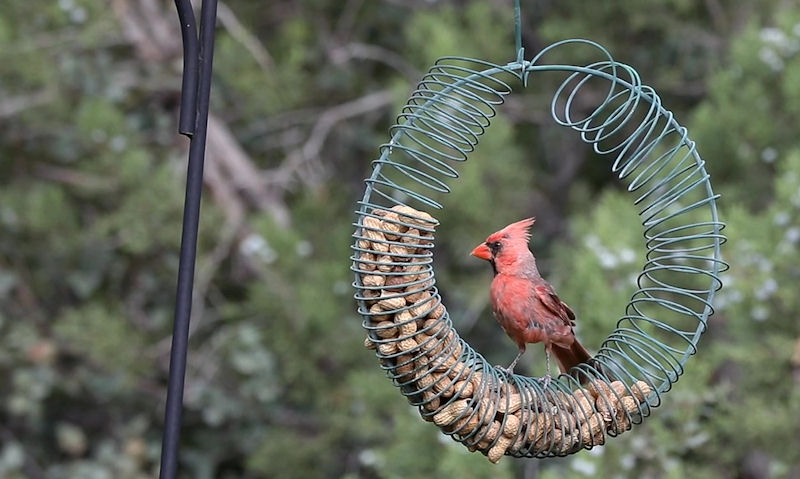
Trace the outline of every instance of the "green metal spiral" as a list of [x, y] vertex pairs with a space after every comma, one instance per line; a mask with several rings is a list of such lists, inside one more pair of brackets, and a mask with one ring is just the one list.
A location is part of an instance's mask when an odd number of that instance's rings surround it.
[[[378, 356], [385, 371], [423, 416], [431, 418], [457, 401], [458, 393], [449, 399], [425, 375], [463, 385], [481, 375], [463, 423], [470, 419], [467, 414], [480, 414], [478, 424], [489, 424], [502, 416], [503, 428], [510, 415], [494, 415], [476, 403], [482, 397], [502, 411], [516, 390], [524, 399], [518, 435], [544, 434], [537, 444], [508, 449], [505, 454], [542, 457], [568, 454], [602, 443], [575, 435], [564, 424], [545, 424], [535, 412], [555, 407], [553, 414], [568, 413], [587, 424], [596, 410], [585, 411], [572, 399], [582, 379], [596, 389], [618, 380], [626, 389], [596, 399], [596, 406], [620, 404], [624, 395], [645, 397], [624, 422], [607, 425], [608, 435], [616, 435], [646, 417], [678, 379], [706, 327], [715, 293], [722, 285], [720, 274], [727, 268], [719, 251], [725, 239], [708, 171], [686, 129], [677, 122], [653, 89], [644, 85], [634, 68], [614, 60], [602, 46], [586, 40], [569, 40], [551, 45], [529, 61], [522, 60], [517, 8], [517, 61], [502, 65], [460, 57], [441, 57], [421, 80], [390, 130], [390, 140], [381, 147], [357, 210], [352, 258], [358, 309], [372, 344], [388, 346], [408, 338], [420, 339], [414, 349], [394, 352], [391, 347], [379, 349]], [[387, 330], [421, 321], [441, 305], [432, 264], [435, 223], [409, 216], [384, 221], [386, 211], [399, 204], [422, 210], [444, 208], [438, 197], [450, 191], [448, 182], [458, 177], [457, 164], [467, 159], [514, 85], [527, 85], [544, 73], [560, 74], [563, 78], [550, 103], [553, 121], [574, 131], [601, 157], [610, 159], [612, 169], [634, 197], [644, 228], [645, 260], [635, 293], [596, 356], [599, 366], [581, 365], [551, 383], [545, 391], [540, 379], [507, 375], [490, 364], [457, 335], [447, 312], [405, 337], [388, 337]], [[544, 57], [567, 47], [594, 47], [601, 60], [582, 66], [544, 63]], [[489, 449], [501, 439], [497, 438], [486, 446], [487, 429], [444, 429], [467, 446]], [[378, 310], [368, 305], [378, 299], [403, 299], [394, 310]], [[461, 370], [434, 374], [455, 353]], [[377, 316], [405, 317], [404, 322], [378, 325]], [[364, 284], [365, 275], [381, 275], [376, 286]], [[366, 259], [385, 254], [392, 250], [390, 262]], [[408, 265], [414, 263], [417, 273], [406, 282]], [[604, 92], [601, 101], [587, 106], [598, 90]], [[394, 233], [393, 223], [413, 233]], [[402, 249], [411, 244], [414, 253]]]

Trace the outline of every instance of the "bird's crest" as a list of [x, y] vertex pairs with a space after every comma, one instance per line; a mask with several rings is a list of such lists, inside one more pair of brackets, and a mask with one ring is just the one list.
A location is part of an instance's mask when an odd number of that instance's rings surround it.
[[510, 224], [501, 230], [491, 235], [487, 240], [487, 242], [499, 241], [503, 238], [509, 238], [513, 240], [523, 240], [526, 245], [531, 237], [530, 229], [535, 221], [535, 217], [530, 217]]

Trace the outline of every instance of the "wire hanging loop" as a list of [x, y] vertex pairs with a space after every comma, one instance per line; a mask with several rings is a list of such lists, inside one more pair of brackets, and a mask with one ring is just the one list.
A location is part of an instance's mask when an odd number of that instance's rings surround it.
[[522, 24], [520, 2], [519, 0], [514, 0], [514, 13], [515, 35], [515, 47], [516, 61], [519, 65], [521, 78], [522, 78], [523, 86], [527, 86], [528, 76], [527, 63], [524, 59], [524, 49], [522, 45]]
[[515, 34], [515, 50], [517, 53], [517, 60], [521, 61], [523, 57], [522, 50], [522, 42], [521, 9], [519, 0], [514, 0], [514, 12]]
[[[728, 267], [721, 259], [721, 246], [725, 241], [710, 178], [693, 142], [653, 89], [641, 83], [638, 73], [630, 66], [614, 61], [602, 46], [585, 40], [570, 40], [549, 46], [531, 61], [513, 62], [503, 66], [475, 59], [452, 57], [440, 58], [418, 84], [391, 129], [389, 142], [382, 145], [358, 207], [351, 257], [356, 301], [367, 335], [364, 346], [374, 350], [382, 369], [424, 418], [473, 451], [480, 451], [494, 463], [504, 455], [531, 457], [563, 456], [598, 445], [642, 422], [681, 375], [705, 328], [715, 293], [722, 285], [719, 275]], [[546, 73], [562, 75], [550, 104], [553, 121], [576, 132], [599, 156], [609, 158], [611, 167], [633, 196], [644, 228], [644, 264], [635, 293], [594, 359], [598, 367], [582, 364], [543, 387], [540, 379], [508, 374], [494, 367], [458, 335], [436, 286], [432, 257], [438, 220], [426, 210], [443, 209], [437, 197], [450, 191], [448, 181], [458, 178], [457, 164], [467, 160], [516, 81]], [[544, 56], [566, 46], [595, 49], [601, 59], [583, 66], [544, 63]]]

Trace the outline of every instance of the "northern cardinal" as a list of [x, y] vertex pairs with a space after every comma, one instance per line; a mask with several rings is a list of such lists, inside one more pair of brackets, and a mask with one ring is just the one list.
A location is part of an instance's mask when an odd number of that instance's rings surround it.
[[490, 297], [494, 316], [506, 333], [519, 346], [519, 353], [508, 368], [501, 368], [510, 374], [525, 351], [527, 343], [544, 343], [547, 363], [547, 374], [545, 378], [545, 387], [550, 381], [550, 354], [554, 355], [562, 372], [567, 372], [573, 367], [591, 360], [591, 356], [576, 338], [573, 329], [575, 322], [575, 314], [556, 294], [550, 284], [542, 278], [537, 268], [535, 259], [528, 247], [530, 236], [529, 230], [536, 218], [529, 218], [511, 224], [489, 236], [486, 241], [473, 249], [471, 255], [490, 262], [495, 274], [490, 291]]

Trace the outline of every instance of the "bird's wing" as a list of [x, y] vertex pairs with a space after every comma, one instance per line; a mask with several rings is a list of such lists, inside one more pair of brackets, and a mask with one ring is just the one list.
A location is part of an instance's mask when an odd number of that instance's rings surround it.
[[554, 315], [561, 319], [565, 325], [574, 326], [575, 324], [575, 315], [571, 308], [562, 301], [560, 299], [549, 284], [546, 283], [541, 285], [537, 285], [534, 290], [537, 297], [542, 304]]

